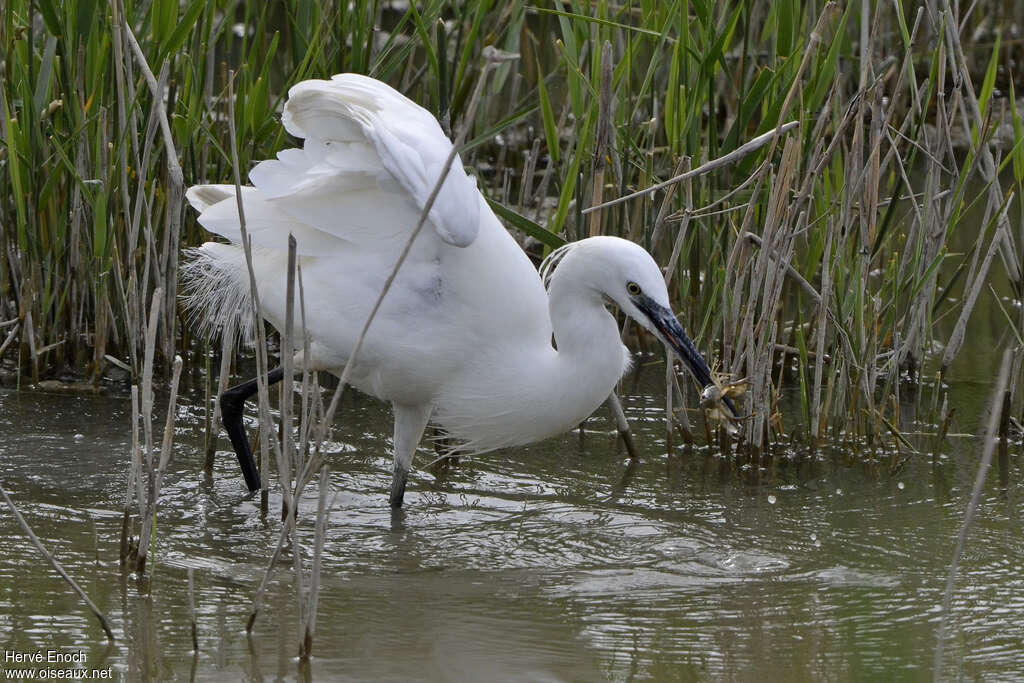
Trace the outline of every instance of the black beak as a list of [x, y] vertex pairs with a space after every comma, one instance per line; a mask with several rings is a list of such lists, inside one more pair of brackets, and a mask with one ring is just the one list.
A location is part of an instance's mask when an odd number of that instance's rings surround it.
[[[703, 388], [713, 383], [710, 368], [703, 357], [693, 344], [671, 310], [663, 306], [646, 296], [641, 295], [633, 300], [640, 311], [646, 315], [663, 342], [667, 344], [686, 365], [693, 376]], [[739, 415], [733, 402], [728, 396], [721, 399], [735, 418]]]

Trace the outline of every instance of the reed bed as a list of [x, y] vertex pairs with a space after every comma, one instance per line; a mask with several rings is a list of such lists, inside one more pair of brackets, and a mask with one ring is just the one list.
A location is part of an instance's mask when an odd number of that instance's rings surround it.
[[[948, 428], [942, 380], [965, 346], [978, 301], [995, 297], [1006, 323], [999, 345], [1014, 349], [1008, 413], [1020, 414], [1024, 229], [1024, 136], [1013, 77], [1021, 58], [1019, 1], [983, 0], [967, 5], [931, 0], [920, 6], [880, 2], [607, 2], [507, 3], [397, 2], [252, 3], [163, 0], [110, 3], [9, 0], [0, 15], [4, 51], [0, 68], [0, 364], [8, 381], [29, 384], [70, 367], [98, 383], [116, 366], [142, 378], [146, 356], [146, 303], [161, 291], [154, 372], [169, 379], [175, 354], [203, 364], [216, 341], [193, 338], [175, 303], [179, 247], [203, 242], [203, 233], [181, 203], [182, 183], [222, 182], [288, 144], [277, 114], [289, 85], [351, 69], [386, 80], [435, 113], [447, 131], [467, 131], [463, 160], [476, 172], [495, 209], [528, 247], [541, 251], [589, 234], [616, 234], [647, 244], [662, 264], [686, 326], [721, 372], [749, 382], [738, 442], [746, 455], [771, 454], [775, 444], [852, 444], [858, 449], [901, 447], [908, 418], [926, 422], [940, 438]], [[618, 203], [600, 206], [731, 154], [750, 139], [776, 130], [769, 144], [730, 163]], [[519, 57], [496, 66], [473, 113], [468, 105], [484, 70], [487, 46]], [[685, 377], [669, 408], [684, 439], [692, 438]], [[281, 450], [275, 439], [262, 438], [264, 463]], [[798, 408], [779, 414], [783, 396], [799, 396]], [[916, 396], [913, 416], [904, 415], [906, 394]]]

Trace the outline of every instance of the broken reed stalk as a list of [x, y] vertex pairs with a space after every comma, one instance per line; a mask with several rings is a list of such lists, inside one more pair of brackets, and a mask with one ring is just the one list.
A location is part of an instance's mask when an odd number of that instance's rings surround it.
[[300, 437], [298, 453], [300, 458], [309, 457], [309, 439], [314, 421], [313, 412], [320, 403], [320, 390], [315, 371], [311, 373], [308, 362], [304, 360], [310, 358], [311, 351], [310, 347], [311, 341], [310, 336], [307, 332], [305, 303], [301, 264], [296, 263], [296, 277], [298, 286], [299, 306], [302, 335], [302, 356], [303, 360], [301, 388], [302, 394], [300, 424]]
[[1001, 417], [998, 432], [998, 460], [1000, 479], [1000, 486], [1004, 489], [1008, 486], [1009, 476], [1009, 433], [1012, 399], [1012, 393], [1008, 388], [1003, 395], [1001, 413]]
[[[152, 424], [153, 396], [152, 382], [155, 358], [155, 346], [158, 322], [161, 304], [162, 290], [157, 288], [153, 293], [145, 338], [143, 369], [141, 378], [140, 395], [143, 425], [143, 441], [147, 482], [147, 493], [151, 494], [155, 484], [155, 474], [152, 465], [153, 452], [154, 448]], [[140, 498], [138, 502], [141, 514], [145, 498]]]
[[[127, 566], [131, 553], [131, 536], [132, 520], [131, 516], [132, 488], [140, 484], [139, 474], [141, 467], [139, 453], [139, 433], [138, 426], [140, 421], [139, 406], [139, 393], [138, 386], [133, 384], [131, 388], [131, 405], [132, 421], [129, 465], [124, 503], [120, 544], [120, 563], [123, 568]], [[141, 499], [141, 488], [137, 491], [136, 498]]]
[[290, 497], [291, 505], [283, 511], [285, 522], [283, 526], [288, 532], [292, 540], [292, 553], [296, 595], [297, 621], [299, 633], [299, 646], [300, 656], [304, 651], [305, 643], [304, 626], [307, 622], [309, 606], [305, 598], [304, 576], [301, 547], [297, 535], [297, 507], [306, 482], [304, 476], [300, 474], [299, 463], [295, 456], [292, 436], [293, 370], [294, 334], [295, 287], [297, 252], [297, 244], [293, 235], [288, 235], [285, 326], [281, 342], [281, 365], [283, 373], [279, 406], [282, 444], [281, 449], [282, 454], [278, 465], [283, 487], [288, 487], [294, 474], [294, 489]]
[[321, 560], [326, 538], [327, 516], [330, 507], [327, 503], [328, 494], [330, 490], [329, 468], [325, 465], [320, 468], [319, 481], [319, 492], [310, 585], [305, 622], [301, 625], [303, 635], [301, 643], [299, 656], [304, 659], [308, 659], [312, 653], [312, 645], [315, 632], [317, 611], [320, 591]]
[[179, 381], [183, 365], [182, 356], [175, 356], [173, 367], [165, 426], [160, 452], [160, 456], [154, 477], [155, 483], [150, 495], [146, 501], [139, 543], [139, 552], [136, 570], [140, 572], [145, 569], [146, 551], [149, 546], [153, 527], [156, 521], [156, 509], [162, 486], [162, 480], [171, 456], [173, 445], [173, 431], [176, 414], [176, 403]]
[[[302, 291], [300, 272], [297, 261], [297, 244], [293, 236], [289, 234], [288, 266], [286, 292], [286, 312], [285, 329], [281, 343], [282, 352], [283, 386], [281, 400], [281, 433], [283, 442], [278, 463], [280, 475], [281, 487], [289, 489], [294, 471], [294, 489], [290, 489], [284, 496], [292, 502], [282, 507], [283, 521], [276, 547], [253, 600], [253, 605], [247, 623], [247, 631], [250, 632], [262, 607], [263, 595], [271, 573], [289, 536], [293, 542], [293, 566], [296, 584], [300, 653], [306, 641], [304, 625], [309, 622], [308, 612], [311, 608], [309, 603], [305, 600], [301, 548], [297, 541], [297, 506], [305, 486], [310, 479], [314, 463], [318, 458], [311, 455], [303, 464], [302, 459], [305, 448], [296, 453], [293, 445], [291, 408], [293, 388], [294, 311], [295, 285], [298, 277], [300, 298]], [[304, 299], [300, 306], [302, 323], [304, 359], [308, 357], [308, 337], [305, 333], [305, 320]], [[303, 361], [303, 382], [304, 392], [308, 387], [308, 368]], [[309, 424], [299, 424], [300, 434], [308, 434], [310, 430]], [[311, 419], [312, 412], [303, 410], [303, 419]]]
[[4, 488], [0, 484], [0, 492], [21, 528], [52, 567], [71, 587], [83, 601], [91, 612], [96, 616], [110, 643], [115, 641], [108, 619], [102, 611], [88, 596], [75, 580], [70, 576], [59, 562], [45, 548], [42, 543], [22, 515]]
[[982, 456], [975, 479], [970, 500], [966, 509], [959, 533], [955, 550], [951, 561], [941, 608], [933, 669], [933, 680], [937, 682], [943, 679], [941, 674], [947, 622], [960, 561], [966, 542], [968, 533], [979, 505], [987, 474], [996, 445], [1001, 415], [1003, 411], [1003, 397], [1006, 392], [1013, 353], [1011, 349], [1005, 349], [1003, 355], [1001, 365], [992, 397], [990, 401], [989, 416]]
[[21, 328], [20, 321], [15, 320], [13, 321], [7, 321], [15, 323], [11, 330], [7, 335], [2, 344], [0, 344], [0, 360], [2, 360], [3, 355], [6, 350], [13, 342]]
[[198, 637], [197, 624], [195, 610], [194, 587], [194, 569], [190, 566], [187, 570], [188, 613], [190, 624], [190, 630], [193, 652], [198, 652], [199, 648], [198, 643]]
[[[153, 397], [152, 380], [158, 319], [162, 300], [162, 290], [158, 287], [153, 294], [145, 340], [145, 351], [141, 381], [140, 398], [144, 440], [144, 463], [135, 455], [135, 461], [138, 467], [137, 476], [137, 503], [142, 529], [133, 560], [135, 570], [141, 572], [144, 568], [148, 546], [142, 545], [143, 537], [149, 541], [152, 521], [145, 516], [149, 501], [155, 498], [156, 476], [153, 464], [153, 452], [152, 419]], [[145, 474], [145, 487], [143, 483], [143, 474]]]
[[[293, 446], [292, 411], [294, 396], [294, 347], [295, 289], [297, 254], [297, 243], [293, 235], [289, 233], [287, 242], [286, 303], [285, 327], [281, 341], [281, 366], [283, 374], [280, 386], [279, 410], [281, 430], [281, 451], [282, 455], [279, 472], [286, 483], [298, 470], [298, 463]], [[285, 467], [286, 474], [281, 473], [281, 464]]]

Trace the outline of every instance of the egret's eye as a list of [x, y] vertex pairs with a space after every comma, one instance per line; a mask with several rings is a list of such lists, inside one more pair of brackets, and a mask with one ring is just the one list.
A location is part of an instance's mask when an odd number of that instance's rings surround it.
[[640, 286], [636, 283], [632, 281], [628, 281], [626, 285], [627, 292], [631, 295], [634, 296], [640, 295], [642, 291]]

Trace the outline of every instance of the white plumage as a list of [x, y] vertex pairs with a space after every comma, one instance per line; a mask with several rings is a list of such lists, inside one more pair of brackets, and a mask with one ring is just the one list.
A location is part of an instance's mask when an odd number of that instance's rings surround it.
[[[606, 236], [584, 240], [561, 250], [547, 290], [527, 257], [499, 222], [457, 158], [421, 232], [370, 328], [350, 377], [359, 389], [392, 403], [395, 410], [395, 474], [391, 503], [400, 505], [407, 469], [429, 418], [470, 451], [478, 452], [535, 441], [572, 428], [605, 400], [630, 362], [613, 317], [605, 309], [606, 297], [670, 344], [676, 331], [690, 344], [672, 316], [660, 270], [647, 252], [631, 242]], [[301, 264], [312, 368], [340, 374], [368, 314], [416, 223], [452, 147], [431, 114], [378, 80], [347, 73], [326, 81], [306, 81], [291, 88], [282, 119], [289, 133], [304, 139], [303, 149], [288, 149], [253, 168], [242, 196], [261, 304], [268, 322], [283, 329], [287, 237], [294, 234]], [[249, 280], [242, 253], [234, 185], [190, 187], [187, 195], [203, 226], [231, 243], [207, 243], [191, 253], [184, 275], [187, 305], [211, 326], [233, 317], [243, 326], [248, 316]], [[696, 351], [698, 378], [706, 383], [707, 367]]]

